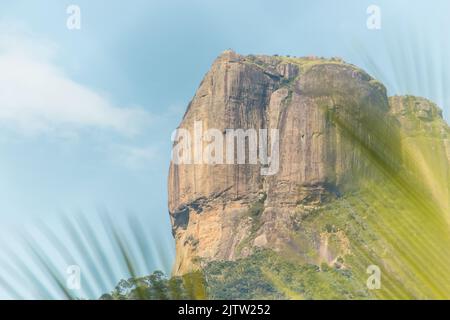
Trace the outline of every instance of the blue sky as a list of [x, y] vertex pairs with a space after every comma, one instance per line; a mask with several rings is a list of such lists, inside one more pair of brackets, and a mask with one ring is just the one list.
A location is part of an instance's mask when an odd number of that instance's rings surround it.
[[[104, 207], [117, 219], [130, 211], [141, 217], [150, 232], [156, 232], [166, 251], [173, 252], [167, 208], [166, 182], [170, 155], [170, 134], [177, 125], [202, 78], [217, 55], [229, 48], [243, 54], [263, 54], [337, 56], [364, 68], [388, 86], [389, 94], [406, 93], [425, 96], [437, 102], [449, 120], [450, 96], [444, 89], [449, 85], [449, 25], [450, 3], [446, 1], [383, 1], [374, 0], [320, 1], [206, 1], [132, 1], [90, 0], [58, 1], [54, 0], [26, 1], [3, 1], [0, 5], [0, 235], [7, 238], [11, 231], [40, 219], [52, 224], [61, 215], [80, 211], [91, 214]], [[81, 30], [68, 30], [66, 9], [72, 3], [81, 8]], [[381, 8], [381, 30], [368, 30], [366, 9], [373, 3]]]

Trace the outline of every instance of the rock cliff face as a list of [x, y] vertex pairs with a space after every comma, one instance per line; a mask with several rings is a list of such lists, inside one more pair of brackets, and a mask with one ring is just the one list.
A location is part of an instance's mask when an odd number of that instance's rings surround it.
[[[169, 175], [169, 209], [176, 245], [176, 260], [173, 272], [177, 275], [185, 273], [201, 265], [202, 261], [219, 260], [232, 260], [249, 255], [257, 247], [271, 248], [276, 251], [294, 250], [301, 253], [306, 261], [331, 263], [350, 250], [345, 233], [335, 232], [332, 247], [328, 235], [318, 232], [304, 240], [299, 233], [301, 226], [301, 213], [358, 188], [367, 179], [375, 179], [373, 160], [395, 166], [395, 159], [390, 159], [389, 150], [398, 148], [404, 139], [411, 138], [417, 130], [425, 130], [435, 137], [448, 137], [448, 128], [443, 121], [439, 109], [426, 100], [412, 97], [395, 97], [388, 99], [384, 86], [360, 69], [338, 59], [298, 58], [271, 56], [242, 56], [226, 50], [216, 60], [204, 78], [188, 108], [179, 128], [193, 133], [199, 120], [203, 130], [215, 129], [225, 137], [227, 129], [276, 129], [279, 137], [279, 163], [274, 174], [266, 175], [260, 174], [267, 164], [245, 162], [241, 164], [206, 164], [194, 161], [189, 164], [171, 164]], [[449, 146], [444, 141], [439, 148], [442, 173], [448, 173]], [[205, 138], [198, 143], [206, 149], [209, 141]], [[441, 187], [449, 187], [443, 178]], [[407, 134], [402, 135], [402, 127]]]
[[388, 99], [390, 100], [391, 112], [398, 121], [401, 129], [401, 148], [404, 155], [404, 165], [417, 174], [421, 183], [424, 194], [431, 194], [435, 201], [441, 208], [443, 212], [450, 213], [450, 169], [449, 165], [450, 153], [450, 129], [443, 117], [442, 110], [433, 103], [423, 98], [411, 96], [395, 96]]

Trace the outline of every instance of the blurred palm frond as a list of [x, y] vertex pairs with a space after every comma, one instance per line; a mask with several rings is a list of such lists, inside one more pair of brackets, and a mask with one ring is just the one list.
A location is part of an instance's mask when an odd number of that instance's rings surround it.
[[[151, 274], [156, 270], [164, 270], [158, 274], [161, 279], [165, 277], [163, 272], [168, 273], [173, 259], [173, 251], [170, 240], [146, 227], [141, 219], [133, 215], [118, 219], [113, 217], [105, 211], [91, 218], [83, 214], [73, 216], [63, 215], [57, 226], [39, 220], [33, 228], [20, 229], [18, 239], [8, 238], [9, 243], [2, 248], [3, 256], [0, 256], [0, 291], [2, 298], [25, 299], [86, 299], [98, 298], [102, 293], [111, 292], [121, 280], [128, 281]], [[70, 269], [79, 270], [80, 287], [72, 287], [69, 282], [74, 275]], [[138, 295], [134, 297], [141, 300], [147, 297], [145, 292], [137, 286]]]

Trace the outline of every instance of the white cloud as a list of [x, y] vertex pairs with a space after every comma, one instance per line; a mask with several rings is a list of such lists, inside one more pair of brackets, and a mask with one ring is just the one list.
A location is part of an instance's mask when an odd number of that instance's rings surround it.
[[118, 107], [101, 94], [83, 85], [72, 80], [59, 68], [51, 62], [57, 47], [53, 44], [26, 33], [3, 32], [0, 24], [0, 80], [0, 127], [11, 129], [28, 134], [60, 131], [61, 132], [90, 128], [108, 129], [124, 134], [135, 134], [141, 126], [148, 122], [149, 116], [143, 109]]

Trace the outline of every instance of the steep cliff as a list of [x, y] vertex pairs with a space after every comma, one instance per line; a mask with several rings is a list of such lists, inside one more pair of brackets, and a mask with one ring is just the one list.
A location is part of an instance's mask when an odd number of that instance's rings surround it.
[[[169, 208], [176, 245], [176, 261], [172, 273], [179, 275], [200, 267], [204, 261], [233, 260], [250, 256], [257, 248], [268, 248], [287, 256], [295, 256], [300, 263], [335, 265], [345, 268], [351, 264], [342, 258], [351, 256], [378, 238], [377, 247], [364, 255], [370, 265], [369, 255], [379, 262], [380, 255], [398, 250], [388, 237], [380, 238], [378, 226], [367, 227], [364, 218], [379, 224], [377, 217], [369, 214], [367, 204], [353, 204], [352, 198], [382, 206], [386, 203], [370, 194], [356, 194], [365, 190], [375, 190], [382, 185], [386, 186], [382, 192], [404, 198], [406, 207], [421, 191], [427, 191], [439, 206], [431, 208], [422, 203], [415, 205], [418, 213], [438, 211], [438, 218], [433, 220], [440, 228], [447, 245], [448, 217], [443, 212], [448, 209], [449, 159], [449, 130], [438, 108], [426, 99], [411, 97], [387, 97], [385, 87], [362, 70], [339, 59], [299, 58], [271, 56], [242, 56], [228, 50], [218, 57], [204, 78], [188, 108], [179, 128], [193, 133], [199, 120], [203, 130], [214, 128], [225, 137], [227, 129], [276, 129], [279, 137], [279, 164], [271, 174], [261, 174], [268, 165], [260, 162], [236, 164], [205, 164], [200, 161], [187, 164], [171, 164], [169, 175]], [[420, 189], [398, 172], [407, 172], [420, 177]], [[380, 219], [390, 218], [391, 210], [387, 207], [380, 209]], [[431, 160], [439, 167], [427, 173]], [[203, 149], [208, 149], [208, 139], [199, 141]], [[393, 264], [391, 270], [401, 269], [401, 264]], [[423, 156], [422, 163], [414, 160]], [[422, 145], [421, 149], [416, 148], [417, 143]], [[430, 156], [431, 152], [436, 152], [437, 156]]]
[[431, 195], [444, 212], [450, 213], [450, 170], [449, 166], [450, 152], [450, 129], [443, 117], [442, 110], [433, 103], [423, 98], [411, 96], [395, 96], [388, 99], [390, 100], [391, 112], [399, 122], [401, 129], [401, 145], [403, 156], [403, 166], [414, 172], [418, 178], [417, 182], [421, 184], [424, 196]]

